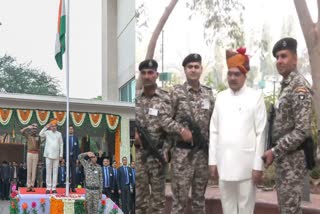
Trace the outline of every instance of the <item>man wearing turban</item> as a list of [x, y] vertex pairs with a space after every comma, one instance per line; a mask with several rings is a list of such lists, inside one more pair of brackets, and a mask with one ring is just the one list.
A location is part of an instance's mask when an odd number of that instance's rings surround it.
[[57, 130], [57, 121], [58, 120], [54, 119], [42, 129], [39, 134], [40, 136], [45, 138], [46, 141], [44, 151], [44, 156], [46, 159], [46, 194], [49, 194], [52, 189], [52, 193], [57, 193], [56, 188], [57, 183], [58, 171], [59, 159], [61, 160], [63, 156], [63, 141], [61, 133]]
[[217, 96], [215, 106], [210, 123], [209, 164], [210, 172], [213, 177], [219, 178], [219, 184], [223, 213], [230, 214], [253, 214], [254, 210], [256, 186], [261, 181], [263, 172], [263, 162], [261, 158], [264, 151], [264, 132], [266, 124], [266, 111], [262, 93], [246, 86], [245, 82], [250, 69], [249, 62], [249, 57], [245, 54], [246, 48], [240, 48], [235, 52], [227, 50], [226, 55], [228, 70], [227, 77], [229, 88], [221, 92]]

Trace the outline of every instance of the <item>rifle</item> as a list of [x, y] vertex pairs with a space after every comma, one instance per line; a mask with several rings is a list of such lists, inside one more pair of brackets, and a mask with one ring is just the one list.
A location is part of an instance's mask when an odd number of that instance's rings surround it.
[[163, 156], [162, 155], [155, 146], [156, 145], [151, 138], [149, 133], [147, 129], [146, 128], [141, 126], [138, 122], [136, 122], [136, 126], [140, 139], [142, 143], [142, 146], [145, 151], [147, 151], [146, 153], [141, 156], [143, 162], [146, 162], [148, 156], [153, 156], [153, 157], [158, 159], [161, 163], [161, 164], [165, 164], [166, 163]]
[[267, 141], [266, 150], [267, 150], [271, 149], [274, 145], [273, 144], [272, 134], [273, 130], [273, 123], [275, 116], [275, 109], [273, 103], [270, 108], [270, 110], [268, 120], [268, 132]]
[[315, 167], [316, 163], [314, 153], [314, 144], [313, 139], [310, 135], [309, 137], [307, 137], [305, 141], [296, 149], [299, 150], [304, 150], [305, 158], [306, 165], [307, 169], [311, 170]]
[[188, 153], [188, 158], [190, 158], [191, 159], [194, 154], [198, 151], [201, 150], [208, 151], [208, 142], [203, 135], [202, 135], [200, 126], [195, 122], [192, 120], [190, 116], [185, 116], [187, 117], [183, 117], [181, 121], [183, 124], [187, 124], [188, 128], [190, 129], [192, 133], [193, 141], [194, 146], [189, 154]]

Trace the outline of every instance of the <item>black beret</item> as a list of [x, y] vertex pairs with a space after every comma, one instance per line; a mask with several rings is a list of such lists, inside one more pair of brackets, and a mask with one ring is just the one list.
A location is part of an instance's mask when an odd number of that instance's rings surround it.
[[142, 61], [139, 65], [139, 71], [142, 71], [144, 69], [150, 69], [157, 70], [158, 66], [158, 64], [155, 60], [151, 59], [149, 59]]
[[297, 43], [296, 39], [289, 37], [288, 37], [280, 39], [278, 42], [277, 41], [273, 48], [272, 52], [274, 57], [276, 57], [276, 53], [281, 50], [289, 50], [295, 53], [296, 53], [297, 47]]
[[200, 62], [201, 64], [201, 55], [199, 54], [193, 53], [191, 54], [190, 54], [186, 57], [184, 59], [182, 63], [182, 66], [185, 67], [188, 63], [193, 62]]

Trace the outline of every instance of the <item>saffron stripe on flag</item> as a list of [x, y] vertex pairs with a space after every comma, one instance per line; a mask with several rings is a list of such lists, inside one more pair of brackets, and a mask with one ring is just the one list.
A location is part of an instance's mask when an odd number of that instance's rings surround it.
[[58, 18], [58, 27], [56, 36], [55, 51], [55, 59], [58, 66], [61, 70], [63, 67], [63, 55], [65, 52], [66, 45], [65, 41], [66, 27], [66, 21], [65, 4], [64, 0], [60, 0]]

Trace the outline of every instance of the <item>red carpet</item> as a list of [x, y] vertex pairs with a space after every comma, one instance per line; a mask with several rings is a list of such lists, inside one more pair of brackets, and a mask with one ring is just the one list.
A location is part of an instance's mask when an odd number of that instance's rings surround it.
[[[35, 190], [35, 192], [27, 192], [27, 188], [25, 187], [21, 188], [19, 188], [20, 194], [46, 194], [45, 191], [46, 193], [46, 188], [34, 188]], [[69, 194], [85, 194], [85, 189], [83, 188], [76, 188], [76, 193], [74, 193], [70, 191]], [[58, 194], [64, 194], [66, 189], [64, 188], [58, 188], [56, 189]]]

